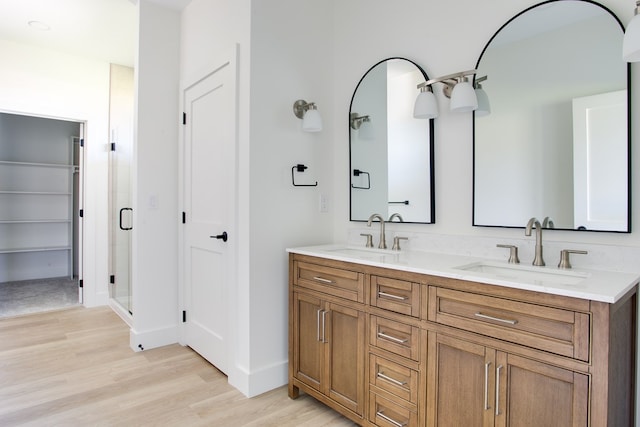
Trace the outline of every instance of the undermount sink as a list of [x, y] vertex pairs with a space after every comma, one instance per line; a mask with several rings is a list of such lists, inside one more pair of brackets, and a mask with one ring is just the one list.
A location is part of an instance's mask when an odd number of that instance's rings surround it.
[[589, 274], [587, 273], [565, 270], [554, 269], [542, 267], [525, 266], [513, 264], [505, 264], [497, 262], [482, 261], [474, 263], [456, 267], [456, 269], [479, 274], [485, 276], [505, 280], [520, 282], [532, 282], [536, 284], [555, 284], [576, 285], [588, 278]]
[[337, 248], [326, 249], [326, 251], [342, 255], [354, 257], [364, 259], [385, 261], [383, 260], [393, 260], [397, 258], [399, 252], [391, 252], [390, 250], [370, 248], [335, 247]]

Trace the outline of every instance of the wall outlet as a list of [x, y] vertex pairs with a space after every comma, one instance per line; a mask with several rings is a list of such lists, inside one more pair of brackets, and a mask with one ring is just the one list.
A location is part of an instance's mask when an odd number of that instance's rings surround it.
[[328, 211], [328, 203], [326, 195], [322, 194], [320, 194], [319, 199], [319, 209], [321, 213], [327, 213]]

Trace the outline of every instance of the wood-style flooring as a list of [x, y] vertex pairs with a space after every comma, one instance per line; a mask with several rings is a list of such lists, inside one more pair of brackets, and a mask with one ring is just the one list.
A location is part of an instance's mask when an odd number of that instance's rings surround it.
[[249, 399], [228, 384], [226, 377], [189, 348], [175, 345], [135, 353], [129, 349], [129, 328], [107, 307], [89, 309], [78, 307], [72, 309], [0, 319], [0, 426], [250, 426], [254, 427], [275, 426], [282, 427], [355, 426], [349, 421], [305, 394], [295, 400], [288, 399], [286, 386]]

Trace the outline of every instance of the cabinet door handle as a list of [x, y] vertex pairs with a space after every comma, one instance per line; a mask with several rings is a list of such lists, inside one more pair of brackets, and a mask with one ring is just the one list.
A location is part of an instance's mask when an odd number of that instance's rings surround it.
[[483, 314], [484, 313], [478, 312], [474, 314], [477, 317], [490, 320], [496, 321], [513, 325], [517, 324], [517, 320], [505, 319], [495, 317]]
[[314, 276], [313, 279], [324, 283], [330, 283], [328, 284], [335, 283], [332, 280], [323, 278], [322, 277]]
[[327, 312], [323, 310], [322, 313], [322, 342], [324, 343], [328, 342], [326, 340], [325, 332], [326, 316]]
[[390, 335], [388, 335], [382, 332], [378, 332], [377, 335], [380, 338], [388, 339], [397, 343], [403, 344], [409, 341], [407, 340], [409, 339], [402, 339], [394, 337]]
[[503, 367], [503, 365], [499, 365], [496, 370], [496, 385], [495, 383], [496, 391], [496, 397], [495, 406], [496, 404], [495, 414], [496, 416], [500, 415], [499, 403], [500, 401], [500, 374]]
[[378, 296], [386, 297], [398, 300], [404, 301], [408, 299], [407, 297], [401, 296], [396, 295], [387, 293], [380, 291], [378, 292]]
[[378, 372], [377, 375], [378, 378], [381, 378], [390, 382], [391, 382], [396, 385], [400, 386], [404, 386], [408, 383], [406, 382], [400, 381], [386, 375], [382, 372]]
[[377, 410], [376, 415], [397, 427], [403, 427], [407, 425], [407, 423], [402, 423], [395, 420], [385, 415], [384, 414], [382, 411], [378, 411]]
[[317, 341], [321, 341], [320, 336], [320, 313], [324, 311], [322, 309], [318, 309], [317, 312]]
[[487, 362], [485, 365], [485, 377], [484, 398], [484, 410], [486, 410], [490, 409], [488, 401], [489, 397], [488, 396], [488, 384], [489, 370], [491, 363], [492, 362]]

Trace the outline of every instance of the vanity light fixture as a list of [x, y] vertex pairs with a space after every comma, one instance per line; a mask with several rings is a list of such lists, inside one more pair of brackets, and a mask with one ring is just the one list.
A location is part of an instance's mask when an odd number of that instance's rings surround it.
[[627, 62], [640, 62], [640, 0], [637, 0], [634, 16], [627, 26], [623, 40], [623, 60]]
[[355, 130], [359, 130], [358, 136], [362, 139], [372, 139], [374, 135], [373, 128], [370, 117], [369, 115], [359, 116], [358, 113], [350, 113], [350, 127]]
[[475, 93], [478, 103], [478, 107], [475, 111], [475, 116], [480, 117], [490, 115], [491, 111], [489, 99], [487, 94], [482, 87], [480, 83], [487, 80], [488, 76], [482, 76], [484, 77], [477, 78], [474, 83]]
[[307, 102], [303, 100], [297, 100], [293, 105], [293, 111], [296, 117], [303, 120], [302, 126], [302, 130], [308, 132], [318, 132], [322, 130], [322, 119], [314, 102]]
[[436, 83], [444, 83], [443, 92], [447, 98], [451, 98], [450, 107], [450, 111], [455, 112], [469, 112], [478, 108], [478, 101], [473, 87], [469, 81], [468, 77], [475, 74], [477, 70], [470, 70], [468, 71], [460, 72], [429, 80], [418, 85], [417, 88], [421, 90], [416, 100], [414, 107], [414, 117], [429, 119], [437, 117], [438, 113], [437, 104], [433, 92], [432, 85]]

